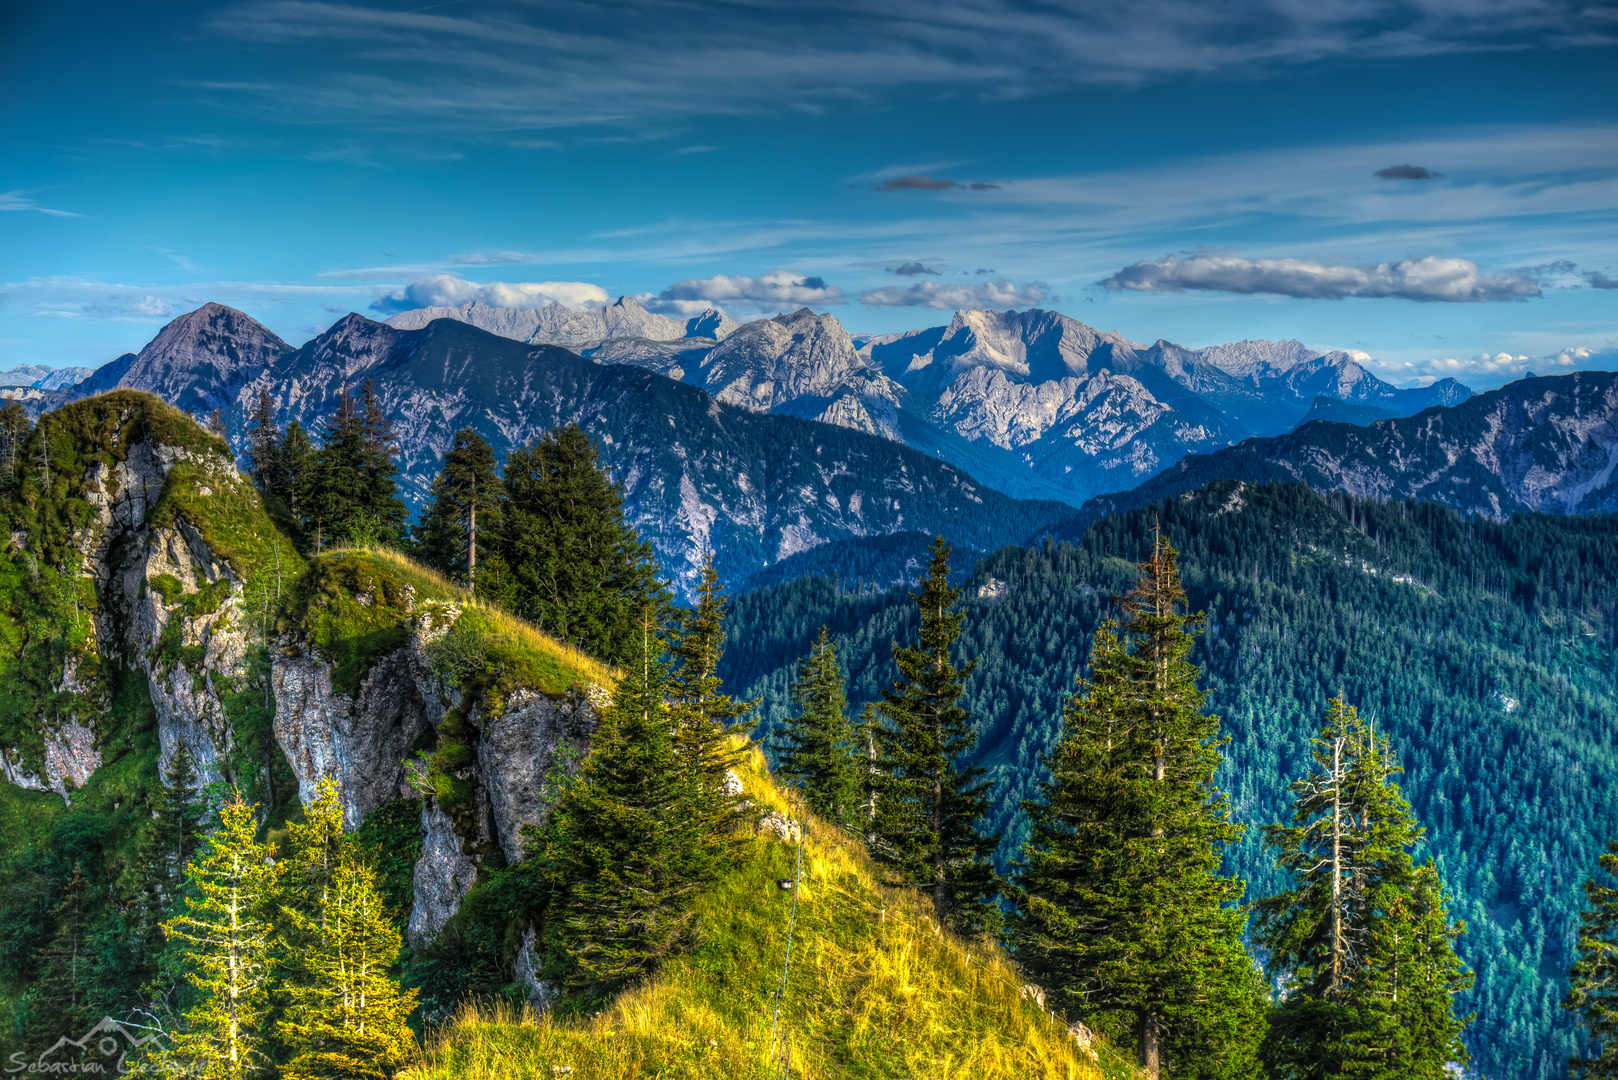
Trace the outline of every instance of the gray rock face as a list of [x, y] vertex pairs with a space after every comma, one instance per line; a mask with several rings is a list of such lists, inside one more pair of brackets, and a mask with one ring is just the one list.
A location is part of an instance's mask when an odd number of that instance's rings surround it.
[[435, 800], [429, 799], [423, 804], [422, 819], [424, 844], [414, 872], [414, 902], [408, 928], [410, 942], [419, 945], [431, 941], [454, 914], [476, 880], [477, 866], [473, 858], [462, 851], [462, 839], [457, 835], [452, 821]]
[[354, 698], [332, 689], [330, 664], [289, 642], [282, 642], [272, 668], [272, 685], [276, 703], [274, 733], [298, 780], [301, 801], [309, 803], [322, 779], [335, 779], [348, 829], [357, 828], [371, 813], [397, 797], [406, 780], [404, 761], [429, 722], [426, 702], [418, 683], [420, 670], [410, 647], [380, 658], [372, 667]]
[[522, 830], [525, 825], [538, 825], [548, 817], [554, 795], [551, 773], [553, 767], [570, 771], [583, 754], [596, 722], [596, 712], [582, 695], [572, 694], [558, 698], [532, 692], [515, 694], [503, 715], [483, 722], [478, 749], [479, 778], [488, 797], [495, 836], [508, 862], [516, 863], [524, 857]]
[[[152, 526], [148, 520], [172, 469], [182, 460], [205, 469], [208, 483], [223, 489], [250, 483], [222, 459], [144, 440], [131, 445], [125, 458], [111, 468], [98, 464], [87, 472], [83, 491], [98, 517], [75, 537], [84, 558], [82, 572], [100, 582], [107, 608], [97, 617], [96, 638], [127, 648], [149, 676], [164, 769], [181, 743], [189, 749], [202, 784], [220, 780], [219, 761], [228, 749], [229, 737], [216, 680], [242, 675], [247, 652], [241, 583], [225, 560], [217, 556], [194, 528], [181, 519], [172, 526]], [[161, 655], [162, 638], [173, 620], [179, 620], [179, 645], [204, 649], [204, 659], [192, 668]], [[183, 600], [206, 587], [221, 584], [225, 591], [211, 610], [186, 613]], [[163, 576], [177, 581], [182, 592], [170, 603], [153, 582]], [[82, 773], [89, 758], [61, 753], [60, 760], [77, 759]], [[118, 640], [118, 626], [125, 627], [126, 640]]]

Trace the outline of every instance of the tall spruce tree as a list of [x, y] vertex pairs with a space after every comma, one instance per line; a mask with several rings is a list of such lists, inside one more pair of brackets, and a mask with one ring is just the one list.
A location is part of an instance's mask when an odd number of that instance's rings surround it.
[[971, 934], [993, 929], [998, 911], [991, 906], [999, 887], [990, 858], [999, 837], [980, 834], [976, 824], [989, 808], [985, 770], [962, 763], [977, 743], [969, 714], [959, 703], [975, 661], [957, 667], [951, 656], [965, 616], [955, 609], [962, 593], [948, 584], [950, 545], [938, 536], [932, 544], [929, 572], [914, 597], [921, 617], [918, 645], [892, 649], [900, 676], [875, 707], [876, 768], [878, 776], [874, 853], [896, 883], [920, 888], [931, 901], [937, 924]]
[[[1570, 1063], [1573, 1074], [1585, 1080], [1611, 1080], [1618, 1077], [1618, 889], [1593, 875], [1583, 886], [1590, 907], [1581, 913], [1581, 927], [1578, 940], [1578, 958], [1572, 969], [1569, 992], [1561, 1007], [1575, 1013], [1589, 1035], [1599, 1043], [1594, 1058], [1573, 1058]], [[1609, 879], [1618, 878], [1618, 842], [1610, 841], [1599, 861], [1599, 871]]]
[[335, 410], [327, 420], [323, 442], [303, 476], [300, 513], [318, 551], [327, 542], [335, 540], [390, 543], [398, 540], [407, 512], [397, 493], [396, 441], [372, 381], [367, 380], [358, 398], [343, 387]]
[[1361, 722], [1355, 709], [1338, 698], [1329, 703], [1324, 726], [1314, 740], [1314, 771], [1293, 783], [1294, 824], [1266, 828], [1267, 840], [1295, 884], [1287, 893], [1258, 902], [1257, 940], [1268, 949], [1271, 973], [1285, 984], [1286, 996], [1273, 1010], [1262, 1055], [1276, 1080], [1334, 1080], [1342, 1078], [1439, 1080], [1452, 1062], [1465, 1063], [1467, 1054], [1460, 1038], [1466, 1022], [1454, 1016], [1453, 996], [1471, 986], [1471, 977], [1454, 953], [1453, 940], [1465, 929], [1449, 923], [1442, 887], [1432, 866], [1414, 867], [1409, 851], [1423, 836], [1393, 778], [1400, 770], [1385, 736], [1377, 737]]
[[0, 407], [0, 492], [10, 492], [16, 487], [20, 478], [22, 449], [32, 428], [32, 424], [20, 403], [13, 400]]
[[1219, 875], [1222, 849], [1242, 835], [1213, 779], [1222, 759], [1218, 717], [1205, 714], [1198, 669], [1188, 658], [1199, 616], [1186, 614], [1174, 549], [1159, 535], [1132, 591], [1123, 599], [1123, 626], [1108, 622], [1096, 634], [1087, 674], [1066, 706], [1062, 737], [1047, 759], [1050, 775], [1041, 800], [1024, 803], [1032, 830], [1014, 873], [1015, 935], [1019, 963], [1062, 1007], [1137, 1048], [1137, 1063], [1150, 1077], [1250, 1077], [1263, 1014], [1263, 984], [1242, 943], [1243, 918], [1234, 906], [1243, 893], [1243, 882]]
[[267, 1071], [264, 1022], [270, 1006], [273, 928], [270, 917], [280, 875], [270, 847], [256, 842], [254, 810], [235, 795], [220, 810], [220, 827], [209, 837], [207, 849], [188, 868], [190, 886], [180, 911], [163, 926], [174, 955], [164, 958], [190, 984], [192, 1001], [184, 1013], [166, 1066], [206, 1080], [248, 1080]]
[[661, 606], [665, 601], [652, 551], [624, 519], [622, 493], [601, 468], [595, 443], [574, 424], [550, 430], [540, 442], [512, 450], [505, 461], [502, 556], [511, 574], [512, 606], [548, 631], [590, 653], [614, 663], [633, 663], [639, 652], [637, 624], [646, 605]]
[[301, 524], [309, 520], [304, 508], [311, 489], [311, 474], [315, 464], [317, 451], [308, 433], [296, 419], [288, 424], [279, 447], [277, 458], [281, 473], [281, 487], [277, 493], [286, 506], [294, 522]]
[[285, 470], [281, 458], [285, 434], [279, 424], [273, 400], [267, 388], [261, 388], [250, 413], [247, 437], [247, 456], [248, 471], [265, 495], [281, 497], [286, 483]]
[[675, 729], [675, 750], [694, 778], [696, 806], [715, 842], [721, 842], [739, 818], [739, 797], [726, 794], [725, 774], [740, 764], [746, 752], [737, 744], [741, 718], [751, 710], [751, 704], [735, 701], [724, 693], [716, 672], [723, 654], [725, 597], [710, 554], [705, 560], [694, 607], [679, 614], [671, 638], [669, 653], [673, 662], [669, 685], [669, 706]]
[[94, 1022], [90, 1003], [94, 961], [89, 933], [90, 886], [77, 862], [58, 902], [51, 910], [52, 933], [36, 960], [38, 976], [22, 1004], [22, 1018], [26, 1040], [36, 1054], [52, 1048], [61, 1037], [75, 1038], [83, 1034]]
[[202, 844], [205, 806], [189, 750], [182, 740], [175, 749], [157, 787], [149, 797], [150, 827], [138, 854], [138, 874], [144, 933], [154, 951], [160, 946], [160, 923], [171, 914], [183, 890], [186, 871]]
[[419, 557], [429, 565], [456, 578], [475, 583], [478, 573], [480, 551], [498, 547], [489, 539], [500, 534], [501, 485], [491, 448], [472, 428], [458, 432], [430, 489], [431, 500], [417, 528], [416, 549]]
[[811, 652], [800, 660], [792, 697], [801, 714], [788, 720], [777, 749], [780, 772], [802, 791], [811, 809], [831, 822], [852, 826], [863, 825], [860, 819], [860, 774], [865, 762], [864, 746], [856, 745], [856, 733], [847, 715], [846, 678], [828, 630], [824, 625]]
[[692, 775], [681, 766], [668, 707], [669, 677], [655, 613], [649, 604], [642, 611], [635, 656], [615, 688], [612, 704], [603, 713], [593, 747], [572, 783], [560, 794], [544, 847], [556, 887], [547, 924], [552, 972], [568, 990], [589, 1003], [639, 980], [694, 939], [693, 900], [699, 889], [716, 874], [723, 851], [714, 846], [703, 821], [692, 812]]
[[405, 1064], [414, 1045], [406, 1020], [415, 1003], [417, 990], [403, 991], [390, 973], [403, 941], [386, 913], [378, 874], [343, 830], [343, 810], [333, 781], [320, 784], [316, 798], [306, 810], [304, 822], [291, 824], [281, 917], [281, 949], [290, 969], [282, 991], [288, 1005], [276, 1028], [279, 1040], [290, 1060], [280, 1072], [288, 1080], [385, 1080]]

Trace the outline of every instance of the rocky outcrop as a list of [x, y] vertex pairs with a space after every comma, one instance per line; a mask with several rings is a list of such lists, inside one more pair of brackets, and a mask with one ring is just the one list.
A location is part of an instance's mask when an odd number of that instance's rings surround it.
[[478, 748], [478, 769], [481, 785], [488, 798], [495, 835], [506, 860], [516, 862], [524, 858], [523, 827], [543, 823], [555, 799], [557, 778], [552, 770], [570, 772], [582, 756], [596, 724], [596, 713], [583, 694], [575, 692], [558, 698], [524, 690], [513, 697], [502, 714], [482, 722]]
[[[97, 516], [75, 535], [84, 575], [97, 581], [104, 603], [96, 619], [95, 638], [129, 650], [129, 659], [143, 667], [149, 677], [164, 768], [179, 745], [186, 745], [203, 784], [220, 780], [219, 763], [230, 743], [219, 690], [225, 682], [243, 674], [248, 644], [241, 628], [243, 584], [228, 562], [211, 549], [199, 531], [181, 517], [168, 524], [154, 524], [150, 518], [174, 468], [183, 461], [198, 468], [205, 479], [197, 493], [211, 495], [210, 484], [222, 488], [248, 484], [223, 456], [142, 440], [128, 446], [122, 460], [94, 465], [86, 474], [82, 494]], [[76, 771], [87, 777], [100, 760], [81, 750], [58, 749], [59, 780]], [[93, 749], [93, 735], [79, 740]], [[47, 743], [47, 776], [52, 771]]]
[[419, 945], [432, 940], [454, 914], [476, 880], [478, 863], [464, 852], [462, 842], [449, 815], [431, 798], [423, 804], [422, 823], [424, 839], [421, 855], [415, 867], [413, 879], [413, 906], [408, 926], [408, 935], [412, 943]]
[[382, 656], [371, 668], [354, 697], [333, 689], [329, 662], [285, 640], [278, 647], [270, 678], [276, 703], [274, 734], [298, 780], [300, 797], [306, 803], [314, 798], [317, 785], [325, 778], [335, 779], [348, 828], [357, 828], [374, 810], [399, 797], [407, 779], [404, 762], [415, 742], [429, 724], [427, 700], [420, 689], [422, 670], [411, 647]]

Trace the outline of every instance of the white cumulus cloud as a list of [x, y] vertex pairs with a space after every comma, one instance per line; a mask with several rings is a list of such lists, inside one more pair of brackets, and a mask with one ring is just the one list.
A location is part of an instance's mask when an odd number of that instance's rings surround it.
[[1037, 281], [1015, 287], [1008, 279], [999, 278], [992, 281], [966, 284], [954, 284], [938, 282], [921, 282], [908, 287], [885, 287], [867, 291], [860, 296], [860, 303], [873, 306], [923, 307], [943, 310], [979, 308], [1013, 308], [1032, 307], [1055, 299], [1046, 283]]
[[547, 281], [541, 282], [473, 282], [448, 274], [438, 274], [420, 279], [403, 288], [376, 297], [371, 308], [382, 311], [401, 311], [430, 306], [458, 306], [475, 300], [493, 307], [524, 309], [542, 307], [554, 301], [571, 308], [584, 308], [608, 303], [611, 298], [604, 288], [591, 283]]
[[839, 304], [847, 302], [843, 291], [818, 276], [777, 269], [758, 276], [725, 275], [677, 281], [657, 294], [638, 294], [635, 299], [649, 310], [667, 314], [692, 315], [711, 307], [727, 305], [758, 310], [778, 310], [788, 307]]
[[1098, 283], [1112, 291], [1181, 292], [1187, 289], [1249, 294], [1264, 293], [1311, 299], [1341, 299], [1351, 297], [1398, 298], [1422, 301], [1462, 302], [1506, 301], [1541, 296], [1541, 284], [1522, 271], [1490, 276], [1471, 260], [1433, 256], [1367, 265], [1332, 265], [1304, 259], [1247, 259], [1225, 254], [1199, 253], [1182, 259], [1172, 256], [1130, 265]]
[[1403, 383], [1424, 384], [1439, 378], [1453, 377], [1476, 390], [1493, 388], [1531, 373], [1537, 376], [1561, 375], [1580, 370], [1618, 370], [1618, 348], [1593, 349], [1582, 345], [1563, 349], [1556, 353], [1543, 355], [1513, 354], [1508, 352], [1482, 353], [1469, 357], [1450, 357], [1392, 363], [1379, 362], [1374, 366], [1381, 377]]

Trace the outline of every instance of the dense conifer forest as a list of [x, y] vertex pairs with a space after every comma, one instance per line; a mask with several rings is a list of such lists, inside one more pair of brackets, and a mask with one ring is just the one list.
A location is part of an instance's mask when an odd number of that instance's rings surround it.
[[[1037, 798], [1044, 765], [1098, 628], [1134, 579], [1157, 524], [1178, 549], [1190, 608], [1206, 616], [1192, 653], [1209, 705], [1232, 740], [1216, 781], [1230, 796], [1234, 820], [1251, 827], [1225, 858], [1251, 902], [1289, 887], [1258, 827], [1289, 822], [1291, 780], [1305, 774], [1327, 702], [1340, 694], [1390, 744], [1405, 772], [1398, 780], [1425, 831], [1416, 858], [1430, 857], [1451, 897], [1450, 913], [1468, 926], [1456, 947], [1477, 980], [1460, 998], [1462, 1012], [1477, 1011], [1466, 1038], [1483, 1075], [1560, 1080], [1569, 1056], [1589, 1053], [1562, 1004], [1576, 953], [1585, 883], [1618, 823], [1618, 742], [1618, 519], [1518, 515], [1505, 522], [1467, 520], [1432, 504], [1367, 502], [1295, 485], [1242, 486], [1230, 481], [1158, 505], [1100, 520], [1078, 541], [994, 552], [963, 579], [968, 597], [959, 657], [978, 661], [963, 698], [979, 734], [973, 759], [995, 782], [985, 829], [1001, 835], [998, 862], [1006, 867], [1030, 836], [1022, 801]], [[770, 739], [788, 715], [794, 666], [826, 625], [848, 670], [851, 709], [874, 700], [895, 675], [889, 642], [916, 634], [916, 613], [906, 588], [883, 592], [811, 577], [738, 596], [733, 607], [724, 680], [736, 695], [759, 701], [761, 733]]]

